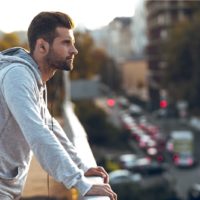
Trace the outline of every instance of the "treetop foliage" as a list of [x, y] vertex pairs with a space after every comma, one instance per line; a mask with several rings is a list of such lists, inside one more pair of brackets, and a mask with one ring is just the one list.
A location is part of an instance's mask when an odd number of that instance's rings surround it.
[[200, 70], [200, 58], [199, 54], [200, 50], [200, 12], [197, 12], [192, 18], [192, 20], [184, 20], [175, 24], [171, 30], [170, 30], [168, 39], [164, 45], [164, 51], [166, 55], [167, 66], [163, 74], [163, 85], [168, 91], [170, 95], [174, 101], [181, 100], [187, 100], [191, 108], [198, 107], [200, 110], [199, 98], [200, 100], [200, 84], [199, 80]]

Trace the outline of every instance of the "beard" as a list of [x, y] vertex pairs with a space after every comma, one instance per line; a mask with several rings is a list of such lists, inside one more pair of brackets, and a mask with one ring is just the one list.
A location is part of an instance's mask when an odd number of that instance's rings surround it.
[[62, 70], [67, 71], [71, 71], [73, 68], [73, 56], [62, 58], [59, 54], [55, 52], [54, 52], [51, 48], [49, 52], [46, 56], [46, 58], [45, 58], [48, 65], [50, 67], [54, 69]]

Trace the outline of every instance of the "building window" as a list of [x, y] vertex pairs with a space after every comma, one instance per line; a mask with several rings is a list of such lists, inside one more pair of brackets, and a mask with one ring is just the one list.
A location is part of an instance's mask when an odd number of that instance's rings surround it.
[[168, 31], [166, 29], [162, 29], [164, 30], [161, 30], [160, 34], [160, 38], [164, 40], [168, 37]]

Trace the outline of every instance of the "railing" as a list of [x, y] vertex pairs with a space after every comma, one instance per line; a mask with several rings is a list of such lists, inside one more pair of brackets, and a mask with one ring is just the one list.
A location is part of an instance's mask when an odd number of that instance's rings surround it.
[[[69, 93], [70, 95], [69, 86], [70, 82], [68, 78], [68, 74], [66, 73], [64, 77], [65, 79], [66, 90], [65, 93], [69, 95], [65, 97], [67, 98], [66, 99], [64, 106], [64, 129], [65, 129], [68, 136], [72, 143], [74, 144], [78, 151], [83, 161], [84, 162], [89, 163], [93, 166], [96, 166], [97, 164], [90, 147], [87, 139], [87, 135], [83, 127], [74, 112], [73, 108], [73, 104], [71, 103]], [[110, 200], [110, 198], [105, 196], [79, 196], [79, 200]], [[98, 183], [102, 183], [103, 181], [101, 177], [90, 177], [88, 179], [97, 184]]]
[[[106, 196], [83, 196], [85, 197], [80, 196], [79, 199], [80, 200], [110, 200], [110, 198]], [[102, 178], [98, 177], [91, 177], [87, 179], [91, 180], [91, 182], [96, 183], [102, 183]]]

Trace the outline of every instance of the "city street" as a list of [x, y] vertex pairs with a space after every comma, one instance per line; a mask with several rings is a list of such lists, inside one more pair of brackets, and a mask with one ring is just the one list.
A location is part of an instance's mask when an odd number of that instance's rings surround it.
[[[175, 167], [173, 164], [170, 164], [169, 172], [174, 178], [175, 176], [176, 184], [176, 189], [178, 193], [178, 194], [183, 200], [187, 200], [187, 193], [189, 189], [192, 185], [196, 183], [200, 183], [200, 167], [198, 163], [196, 166], [192, 168], [183, 169]], [[184, 129], [193, 131], [194, 135], [194, 138], [195, 158], [198, 162], [200, 157], [200, 147], [199, 142], [200, 144], [200, 138], [199, 131], [195, 130], [189, 126], [187, 121], [178, 120], [174, 119], [168, 119], [156, 120], [154, 119], [153, 121], [160, 126], [164, 134], [169, 134], [171, 130], [182, 130]]]
[[[187, 168], [179, 168], [175, 166], [174, 165], [169, 157], [168, 157], [166, 161], [169, 167], [168, 168], [167, 172], [175, 181], [175, 189], [177, 193], [181, 200], [187, 200], [188, 191], [192, 185], [196, 183], [200, 183], [200, 167], [198, 163], [195, 167]], [[151, 113], [149, 113], [144, 117], [153, 124], [159, 127], [161, 133], [167, 138], [171, 131], [174, 130], [191, 130], [194, 134], [194, 139], [195, 159], [198, 161], [200, 158], [200, 136], [199, 131], [195, 130], [191, 127], [189, 125], [188, 121], [174, 118], [156, 118], [151, 115]], [[117, 105], [111, 108], [107, 106], [105, 99], [100, 101], [98, 101], [98, 104], [105, 109], [109, 117], [109, 121], [113, 123], [115, 125], [119, 127], [121, 123], [119, 119], [122, 111]], [[143, 151], [138, 147], [136, 143], [132, 142], [132, 145], [135, 151], [139, 153], [139, 155]]]

